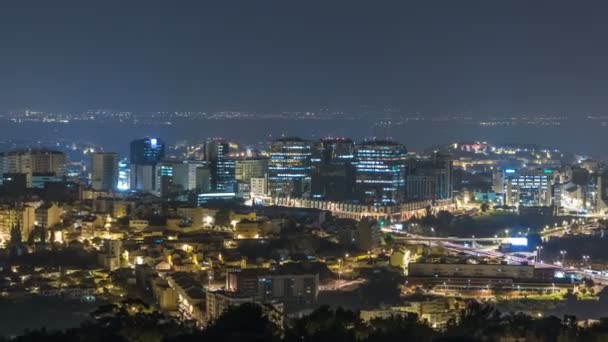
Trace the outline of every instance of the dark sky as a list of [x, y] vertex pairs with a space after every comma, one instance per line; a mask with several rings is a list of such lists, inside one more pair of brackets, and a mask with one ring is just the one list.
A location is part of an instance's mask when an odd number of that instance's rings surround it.
[[434, 113], [470, 112], [474, 114], [535, 112], [580, 115], [608, 112], [608, 1], [470, 1], [462, 0], [382, 1], [296, 0], [192, 1], [170, 0], [161, 1], [107, 0], [103, 1], [25, 0], [1, 0], [0, 5], [0, 109], [32, 108], [46, 110], [100, 108], [144, 110], [227, 108], [242, 105], [251, 108], [315, 108], [326, 105], [397, 104], [407, 110]]

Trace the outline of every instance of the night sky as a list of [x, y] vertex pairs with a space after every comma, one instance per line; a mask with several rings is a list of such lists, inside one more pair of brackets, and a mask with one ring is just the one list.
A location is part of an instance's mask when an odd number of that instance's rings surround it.
[[521, 113], [543, 113], [575, 115], [608, 114], [608, 1], [431, 1], [339, 1], [335, 0], [277, 1], [250, 0], [238, 1], [125, 1], [3, 0], [0, 4], [0, 109], [76, 110], [94, 108], [137, 110], [205, 110], [210, 108], [293, 109], [366, 104], [395, 104], [408, 111], [420, 111], [428, 115], [461, 112], [477, 115]]

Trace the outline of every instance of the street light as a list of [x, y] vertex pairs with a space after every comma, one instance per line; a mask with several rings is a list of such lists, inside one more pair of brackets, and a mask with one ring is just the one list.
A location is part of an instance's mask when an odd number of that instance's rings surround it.
[[589, 261], [590, 257], [589, 255], [588, 255], [583, 255], [582, 257], [585, 263], [586, 266]]
[[541, 251], [543, 248], [543, 246], [536, 246], [537, 256], [536, 255], [537, 259], [537, 262], [541, 262], [540, 259], [541, 255]]
[[562, 265], [564, 264], [565, 260], [565, 256], [567, 253], [567, 251], [563, 250], [561, 250], [560, 253], [562, 256]]

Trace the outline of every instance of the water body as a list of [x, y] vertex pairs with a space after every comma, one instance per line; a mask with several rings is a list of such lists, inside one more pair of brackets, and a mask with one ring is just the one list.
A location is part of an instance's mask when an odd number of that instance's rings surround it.
[[157, 136], [171, 143], [186, 141], [191, 143], [204, 140], [209, 137], [222, 137], [246, 144], [262, 144], [274, 137], [287, 136], [296, 136], [313, 139], [329, 136], [350, 137], [357, 140], [373, 137], [383, 138], [388, 137], [403, 143], [412, 151], [419, 151], [434, 145], [462, 141], [487, 141], [497, 143], [511, 143], [534, 144], [554, 147], [569, 152], [608, 156], [606, 145], [608, 127], [592, 120], [568, 120], [557, 126], [520, 125], [516, 126], [482, 126], [473, 122], [449, 121], [445, 122], [415, 121], [388, 127], [380, 127], [370, 120], [202, 120], [182, 120], [174, 120], [171, 125], [151, 124], [150, 125], [113, 122], [103, 123], [96, 121], [74, 122], [62, 124], [54, 123], [0, 123], [0, 136], [4, 139], [21, 139], [31, 141], [42, 140], [65, 139], [91, 142], [102, 146], [107, 149], [125, 153], [131, 140], [146, 136]]

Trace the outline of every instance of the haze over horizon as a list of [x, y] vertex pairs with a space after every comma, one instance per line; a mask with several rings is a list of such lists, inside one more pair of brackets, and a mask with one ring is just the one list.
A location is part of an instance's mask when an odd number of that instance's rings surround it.
[[225, 1], [217, 2], [183, 1], [179, 3], [156, 1], [108, 1], [100, 2], [19, 0], [0, 3], [0, 111], [32, 108], [43, 110], [79, 110], [91, 108], [144, 111], [169, 110], [199, 110], [245, 108], [252, 110], [296, 110], [327, 106], [396, 105], [406, 111], [429, 115], [464, 112], [478, 116], [519, 113], [559, 114], [583, 117], [590, 114], [605, 114], [608, 103], [606, 92], [608, 46], [604, 44], [608, 3], [592, 1], [574, 4], [564, 1], [513, 1], [505, 2], [469, 1], [388, 1], [377, 3], [358, 1]]

